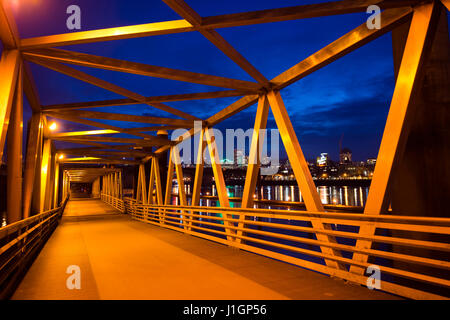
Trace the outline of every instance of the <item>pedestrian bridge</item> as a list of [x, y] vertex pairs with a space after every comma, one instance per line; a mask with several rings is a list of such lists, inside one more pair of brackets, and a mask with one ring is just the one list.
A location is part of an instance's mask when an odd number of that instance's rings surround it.
[[[13, 295], [12, 299], [223, 299], [231, 300], [240, 299], [395, 299], [397, 297], [368, 289], [288, 264], [218, 243], [141, 222], [129, 215], [124, 214], [99, 200], [83, 200], [69, 201], [58, 227], [42, 250]], [[81, 290], [68, 290], [66, 286], [66, 270], [69, 265], [79, 265], [81, 272]]]
[[[181, 19], [177, 20], [21, 39], [8, 1], [0, 1], [0, 161], [6, 148], [6, 191], [1, 195], [6, 215], [0, 230], [0, 298], [31, 299], [448, 299], [450, 295], [450, 222], [447, 199], [449, 187], [448, 114], [449, 48], [447, 18], [448, 0], [362, 1], [345, 0], [206, 17], [202, 17], [182, 0], [163, 0]], [[360, 208], [323, 205], [283, 98], [283, 89], [390, 31], [392, 36], [395, 85], [366, 203]], [[379, 27], [368, 27], [367, 21], [269, 80], [218, 33], [216, 29], [365, 12], [374, 2], [380, 6]], [[71, 46], [190, 32], [205, 38], [248, 75], [249, 81], [164, 67], [73, 51]], [[234, 200], [228, 194], [214, 127], [253, 105], [256, 109], [242, 197]], [[270, 110], [278, 130], [301, 196], [301, 203], [295, 207], [286, 202], [279, 202], [273, 207], [259, 200], [261, 159]], [[30, 65], [48, 69], [122, 97], [118, 99], [42, 105]], [[167, 85], [172, 81], [200, 85], [207, 92], [187, 92], [147, 97], [90, 74], [92, 69], [127, 74], [163, 79]], [[238, 99], [205, 119], [165, 103], [234, 97]], [[195, 178], [184, 178], [179, 146], [182, 141], [196, 142]], [[201, 204], [205, 155], [209, 160], [215, 192], [214, 206]], [[138, 104], [136, 114], [96, 111], [105, 107], [124, 107]], [[28, 102], [32, 113], [27, 126], [28, 133], [24, 142], [24, 97]], [[55, 132], [53, 121], [70, 122], [67, 127], [84, 129]], [[68, 280], [73, 279], [70, 266], [79, 271], [81, 288], [73, 288]], [[168, 131], [184, 128], [184, 135], [169, 140]], [[260, 34], [262, 45], [266, 34]]]

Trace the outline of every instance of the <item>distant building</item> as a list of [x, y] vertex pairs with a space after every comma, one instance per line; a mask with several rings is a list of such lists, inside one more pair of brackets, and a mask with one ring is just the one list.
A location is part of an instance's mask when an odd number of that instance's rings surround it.
[[317, 165], [320, 166], [326, 166], [328, 163], [329, 158], [328, 157], [328, 153], [321, 153], [319, 157], [317, 157]]
[[367, 160], [367, 164], [370, 165], [375, 165], [376, 163], [376, 158], [370, 158], [368, 159]]
[[245, 164], [244, 153], [242, 150], [239, 150], [235, 149], [234, 152], [234, 164], [238, 166], [241, 166]]
[[351, 150], [347, 148], [343, 148], [340, 152], [340, 164], [347, 164], [352, 163], [352, 154]]

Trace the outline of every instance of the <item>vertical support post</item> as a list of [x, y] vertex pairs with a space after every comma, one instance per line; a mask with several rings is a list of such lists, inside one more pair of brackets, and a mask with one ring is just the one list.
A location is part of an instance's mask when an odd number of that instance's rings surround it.
[[[251, 144], [249, 156], [249, 161], [247, 170], [241, 206], [241, 208], [250, 208], [253, 206], [254, 198], [253, 196], [256, 188], [257, 180], [259, 175], [260, 163], [262, 148], [264, 140], [264, 132], [267, 122], [269, 109], [269, 105], [266, 96], [260, 96], [259, 98]], [[238, 225], [241, 228], [245, 226], [244, 222], [246, 215], [242, 212], [240, 216], [240, 221]], [[244, 233], [238, 229], [237, 234], [241, 236]], [[239, 243], [243, 242], [240, 237], [235, 240]]]
[[49, 162], [49, 168], [48, 181], [46, 189], [46, 196], [45, 209], [43, 210], [51, 210], [53, 205], [54, 186], [55, 182], [55, 176], [56, 158], [56, 154], [57, 153], [53, 152], [54, 148], [53, 141], [51, 144], [51, 152]]
[[157, 158], [154, 158], [154, 170], [155, 178], [156, 198], [156, 203], [159, 205], [164, 205], [163, 198], [162, 186], [160, 174], [159, 162]]
[[112, 174], [113, 190], [113, 197], [116, 198], [117, 198], [117, 172], [113, 172]]
[[38, 164], [40, 157], [40, 147], [42, 120], [40, 114], [36, 113], [31, 116], [31, 118], [28, 127], [28, 131], [27, 144], [25, 164], [24, 181], [23, 202], [23, 218], [28, 218], [30, 214], [33, 196], [33, 190], [35, 182], [35, 177], [39, 174], [36, 169], [40, 165]]
[[15, 97], [10, 116], [10, 122], [8, 130], [7, 153], [7, 214], [6, 218], [8, 224], [18, 221], [22, 219], [22, 149], [23, 127], [23, 77], [21, 67], [17, 79], [17, 84], [15, 92]]
[[[171, 147], [170, 150], [169, 158], [168, 163], [168, 167], [166, 179], [165, 199], [164, 203], [165, 205], [169, 205], [171, 204], [172, 192], [172, 185], [174, 169], [173, 158], [173, 147]], [[162, 223], [165, 223], [166, 210], [163, 210]]]
[[4, 50], [0, 62], [0, 96], [0, 161], [3, 157], [3, 154], [7, 133], [11, 109], [13, 103], [17, 81], [20, 63], [20, 56], [18, 50]]
[[150, 175], [148, 189], [148, 204], [154, 204], [154, 195], [153, 197], [154, 189], [154, 184], [155, 176], [154, 167], [155, 167], [154, 163], [155, 161], [153, 157], [150, 169]]
[[[423, 77], [423, 65], [429, 53], [437, 23], [437, 15], [438, 11], [435, 3], [426, 3], [415, 7], [398, 75], [394, 92], [379, 151], [376, 165], [364, 212], [364, 214], [378, 215], [387, 211], [389, 204], [389, 191], [395, 169], [399, 164], [404, 151], [411, 123], [414, 119], [414, 99], [419, 92]], [[358, 240], [355, 245], [357, 249], [370, 249], [372, 244], [371, 240]], [[375, 227], [364, 226], [360, 228], [359, 233], [365, 236], [372, 236], [375, 232]], [[368, 258], [367, 254], [353, 253], [353, 260], [360, 262], [367, 262]], [[359, 274], [364, 274], [365, 270], [361, 267], [351, 266], [350, 271]]]
[[145, 166], [144, 164], [140, 164], [139, 171], [139, 178], [141, 182], [140, 183], [141, 187], [142, 203], [145, 204], [147, 203], [147, 192], [146, 185], [145, 170]]
[[171, 147], [169, 157], [168, 164], [167, 179], [165, 196], [165, 200], [164, 204], [166, 205], [170, 205], [170, 203], [172, 195], [172, 184], [174, 169], [174, 165], [172, 160], [173, 158], [173, 147]]
[[[219, 150], [217, 150], [217, 146], [213, 132], [212, 128], [206, 128], [204, 130], [209, 152], [214, 177], [218, 195], [221, 208], [222, 207], [230, 208], [229, 200], [224, 177], [220, 163], [219, 154]], [[228, 221], [224, 221], [225, 229], [226, 234], [229, 241], [233, 241], [233, 237], [231, 236], [234, 232], [230, 229], [228, 227], [233, 225]], [[232, 215], [226, 214], [226, 218], [232, 218]]]
[[[281, 96], [279, 92], [270, 91], [267, 95], [272, 111], [290, 162], [300, 190], [301, 191], [308, 211], [323, 212], [324, 209], [304, 156], [288, 114]], [[320, 219], [318, 218], [311, 221], [313, 227], [317, 229], [331, 229], [331, 225], [322, 223]], [[327, 266], [344, 270], [348, 270], [344, 265], [333, 260], [324, 259]], [[336, 238], [319, 233], [315, 235], [319, 241], [326, 242], [336, 243]], [[341, 256], [341, 253], [337, 250], [322, 246], [321, 251], [328, 255]]]
[[[202, 128], [199, 134], [199, 144], [198, 149], [195, 175], [191, 201], [191, 206], [200, 206], [200, 198], [204, 167], [204, 158], [203, 160], [204, 151], [207, 145], [205, 139], [204, 131], [205, 132], [204, 128]], [[191, 230], [192, 221], [188, 225], [188, 230]], [[195, 211], [191, 211], [192, 215]], [[192, 220], [196, 220], [193, 216]]]
[[46, 207], [46, 195], [47, 187], [49, 183], [49, 179], [51, 166], [50, 162], [51, 160], [51, 139], [44, 139], [44, 143], [43, 150], [41, 167], [40, 182], [40, 203], [39, 212], [44, 212]]
[[53, 208], [57, 208], [59, 203], [58, 199], [59, 195], [59, 169], [60, 165], [58, 161], [57, 162], [58, 156], [58, 154], [56, 154], [55, 157], [54, 184], [54, 189], [53, 204]]
[[[173, 157], [172, 162], [174, 163], [175, 167], [177, 181], [178, 187], [178, 195], [179, 201], [181, 206], [185, 206], [187, 205], [185, 189], [184, 179], [182, 170], [181, 161], [179, 154], [179, 150], [177, 146], [175, 144], [172, 148], [171, 156]], [[186, 210], [181, 210], [181, 214], [183, 223], [184, 230], [187, 226], [187, 221], [185, 220], [186, 218], [184, 214]]]
[[119, 193], [120, 191], [119, 198], [122, 199], [123, 199], [123, 184], [122, 171], [119, 171]]

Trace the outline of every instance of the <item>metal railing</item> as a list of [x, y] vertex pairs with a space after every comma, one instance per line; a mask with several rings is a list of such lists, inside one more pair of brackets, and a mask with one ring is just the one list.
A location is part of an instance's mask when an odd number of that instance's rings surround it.
[[59, 207], [33, 216], [6, 226], [0, 229], [0, 299], [8, 298], [12, 293], [29, 266], [57, 226], [66, 206], [69, 197], [62, 201]]
[[125, 213], [125, 207], [124, 200], [123, 200], [119, 198], [115, 197], [105, 194], [101, 194], [101, 196], [100, 196], [102, 201], [110, 205], [116, 209], [123, 213]]
[[[126, 211], [135, 219], [249, 251], [363, 285], [368, 285], [368, 276], [352, 271], [349, 267], [366, 269], [374, 265], [381, 273], [381, 290], [414, 299], [441, 299], [450, 297], [449, 252], [450, 219], [391, 215], [370, 215], [350, 213], [311, 212], [307, 211], [208, 207], [172, 206], [144, 205], [131, 198], [125, 198]], [[374, 235], [358, 234], [359, 229], [367, 226], [375, 227], [377, 231]], [[374, 243], [373, 247], [360, 248], [355, 246], [356, 240], [367, 240]], [[366, 254], [369, 258], [368, 262], [362, 262], [352, 258], [354, 254]], [[313, 228], [311, 222], [319, 221], [332, 227], [323, 229]], [[327, 265], [326, 260], [335, 262], [345, 267], [334, 268]], [[316, 235], [334, 237], [337, 241], [325, 241]], [[330, 248], [332, 253], [325, 253], [319, 248]], [[332, 254], [339, 250], [341, 254]]]

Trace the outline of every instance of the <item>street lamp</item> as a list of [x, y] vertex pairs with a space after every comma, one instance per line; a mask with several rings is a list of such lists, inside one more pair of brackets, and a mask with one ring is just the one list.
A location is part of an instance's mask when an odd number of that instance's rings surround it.
[[52, 122], [49, 126], [49, 128], [51, 131], [55, 131], [57, 129], [57, 125], [56, 122]]

